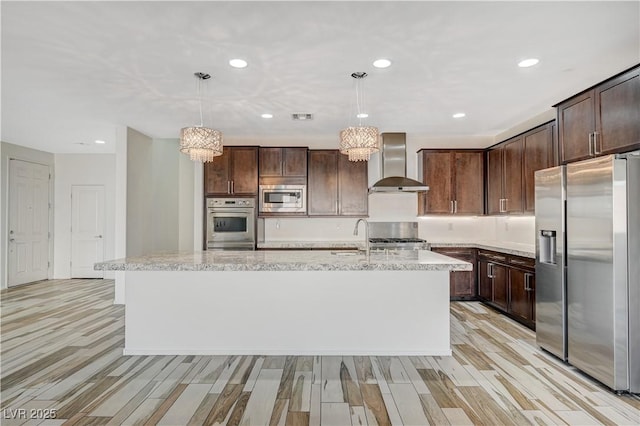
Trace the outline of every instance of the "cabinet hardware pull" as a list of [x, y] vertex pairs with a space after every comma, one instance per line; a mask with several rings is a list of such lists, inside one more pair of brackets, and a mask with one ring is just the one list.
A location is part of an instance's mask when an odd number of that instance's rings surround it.
[[599, 152], [598, 147], [598, 132], [593, 132], [593, 147], [594, 155], [598, 155], [602, 153], [601, 149]]
[[524, 285], [525, 283], [525, 291], [532, 291], [532, 289], [530, 286], [530, 282], [531, 274], [529, 273], [525, 273], [524, 276], [525, 280]]
[[452, 199], [450, 202], [450, 213], [454, 214], [452, 213], [454, 213], [454, 202]]
[[523, 261], [515, 259], [511, 259], [511, 263], [522, 265], [528, 265], [529, 263], [530, 262], [524, 261]]
[[589, 133], [589, 142], [588, 140], [589, 146], [589, 154], [590, 156], [594, 156], [594, 143], [593, 145], [594, 137], [594, 133]]
[[229, 181], [227, 181], [227, 193], [230, 194], [231, 194], [231, 182]]
[[493, 275], [493, 265], [492, 263], [488, 263], [488, 278], [494, 278]]
[[457, 213], [457, 200], [454, 200], [454, 213]]
[[231, 184], [231, 192], [232, 194], [235, 193], [234, 185], [234, 181], [232, 179]]

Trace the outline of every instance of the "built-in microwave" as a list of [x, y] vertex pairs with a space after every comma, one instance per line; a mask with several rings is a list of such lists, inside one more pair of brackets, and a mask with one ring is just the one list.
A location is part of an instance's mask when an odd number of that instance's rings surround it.
[[259, 213], [272, 213], [276, 212], [291, 213], [306, 213], [306, 185], [260, 185], [259, 190]]

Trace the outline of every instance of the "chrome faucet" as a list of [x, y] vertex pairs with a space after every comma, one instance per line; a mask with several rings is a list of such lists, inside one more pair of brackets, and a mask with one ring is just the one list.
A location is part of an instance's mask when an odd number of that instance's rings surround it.
[[359, 218], [356, 223], [354, 230], [353, 235], [358, 235], [358, 229], [360, 222], [364, 222], [365, 226], [365, 249], [366, 253], [367, 261], [370, 261], [370, 254], [369, 233], [369, 224], [367, 220], [363, 218]]

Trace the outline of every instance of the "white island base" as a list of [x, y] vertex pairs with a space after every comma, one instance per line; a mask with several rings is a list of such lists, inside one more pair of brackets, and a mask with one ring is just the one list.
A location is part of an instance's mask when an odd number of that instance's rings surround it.
[[125, 355], [407, 355], [440, 356], [451, 355], [449, 312], [449, 270], [355, 271], [290, 271], [126, 271]]

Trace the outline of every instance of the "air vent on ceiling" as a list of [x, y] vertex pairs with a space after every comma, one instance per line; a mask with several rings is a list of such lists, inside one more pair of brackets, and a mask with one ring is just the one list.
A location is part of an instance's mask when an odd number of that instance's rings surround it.
[[290, 116], [292, 116], [292, 120], [297, 121], [306, 121], [311, 120], [313, 119], [313, 115], [310, 113], [294, 113]]

